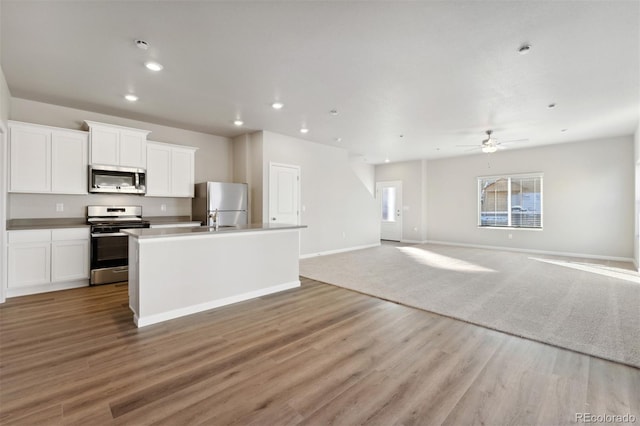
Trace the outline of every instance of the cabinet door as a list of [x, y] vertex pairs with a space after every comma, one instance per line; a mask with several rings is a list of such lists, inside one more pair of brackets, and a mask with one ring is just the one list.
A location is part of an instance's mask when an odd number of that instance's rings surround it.
[[162, 144], [147, 143], [147, 172], [146, 177], [147, 189], [146, 196], [171, 196], [171, 184], [172, 180], [171, 175], [172, 151], [170, 147]]
[[172, 165], [171, 170], [172, 184], [171, 184], [173, 196], [178, 197], [193, 197], [194, 193], [194, 151], [190, 149], [173, 148], [172, 153]]
[[121, 130], [120, 133], [120, 152], [119, 165], [128, 167], [147, 168], [146, 149], [146, 133]]
[[52, 250], [51, 261], [52, 265], [51, 274], [51, 282], [68, 281], [78, 279], [85, 279], [89, 278], [89, 241], [85, 240], [76, 240], [74, 241], [56, 241], [52, 242]]
[[44, 243], [20, 244], [10, 244], [8, 248], [8, 287], [11, 288], [42, 284], [46, 284], [50, 282], [50, 248], [51, 246], [49, 242]]
[[118, 129], [106, 127], [91, 127], [90, 133], [91, 155], [91, 164], [115, 165], [119, 165], [119, 149], [120, 133]]
[[10, 128], [9, 157], [10, 171], [9, 192], [51, 192], [51, 130], [35, 127], [21, 126]]
[[73, 194], [86, 194], [88, 185], [87, 175], [88, 163], [87, 154], [88, 136], [80, 133], [62, 132], [54, 131], [52, 134], [52, 187], [51, 189], [53, 193]]

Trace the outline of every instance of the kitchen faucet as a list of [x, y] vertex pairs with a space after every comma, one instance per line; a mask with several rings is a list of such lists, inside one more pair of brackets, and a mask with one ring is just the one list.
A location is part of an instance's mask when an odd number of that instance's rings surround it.
[[211, 213], [212, 212], [209, 212], [208, 219], [208, 226], [213, 226], [216, 231], [219, 229], [218, 213], [218, 209], [215, 209], [215, 212]]

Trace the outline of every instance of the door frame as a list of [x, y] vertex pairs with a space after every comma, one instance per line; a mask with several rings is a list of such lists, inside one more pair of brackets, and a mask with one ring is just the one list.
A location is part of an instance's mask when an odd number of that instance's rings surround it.
[[9, 176], [8, 157], [8, 128], [4, 125], [5, 123], [0, 122], [0, 170], [3, 170], [0, 174], [0, 271], [3, 271], [0, 274], [0, 303], [6, 302], [6, 297], [8, 282], [8, 265], [7, 261], [8, 251], [6, 226], [8, 197], [8, 180]]
[[271, 223], [271, 171], [274, 166], [292, 168], [297, 170], [298, 176], [296, 196], [297, 196], [298, 208], [297, 221], [296, 225], [301, 225], [301, 214], [302, 210], [301, 201], [301, 180], [302, 182], [301, 166], [275, 162], [270, 161], [267, 179], [267, 195], [266, 199], [267, 209], [267, 219], [266, 223]]
[[[382, 208], [382, 200], [379, 193], [379, 185], [392, 185], [398, 187], [400, 192], [400, 202], [397, 207], [400, 211], [400, 217], [399, 215], [398, 225], [400, 233], [398, 241], [403, 241], [403, 218], [404, 214], [403, 201], [403, 182], [400, 180], [396, 180], [392, 181], [375, 181], [375, 196], [378, 202], [378, 213], [379, 223], [381, 227], [382, 222], [381, 218]], [[382, 239], [382, 233], [381, 235], [381, 241]]]

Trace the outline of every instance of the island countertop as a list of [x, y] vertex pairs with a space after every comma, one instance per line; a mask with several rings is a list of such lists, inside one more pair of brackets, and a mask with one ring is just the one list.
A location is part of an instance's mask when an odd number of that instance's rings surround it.
[[128, 235], [129, 262], [128, 279], [129, 305], [133, 313], [135, 325], [141, 327], [277, 292], [299, 287], [299, 259], [300, 245], [299, 230], [307, 226], [276, 224], [253, 224], [234, 227], [222, 227], [217, 231], [207, 227], [183, 228], [130, 229], [121, 231]]
[[270, 224], [247, 224], [249, 225], [222, 226], [217, 230], [213, 227], [202, 226], [198, 227], [149, 228], [129, 229], [122, 230], [122, 232], [132, 237], [139, 239], [162, 238], [193, 236], [213, 235], [248, 232], [285, 230], [306, 228], [306, 225]]

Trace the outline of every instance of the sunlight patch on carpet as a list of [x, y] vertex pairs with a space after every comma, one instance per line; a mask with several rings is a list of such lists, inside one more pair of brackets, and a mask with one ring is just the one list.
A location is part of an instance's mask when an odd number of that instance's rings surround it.
[[549, 259], [531, 257], [528, 259], [555, 265], [574, 269], [619, 279], [629, 281], [640, 285], [640, 276], [636, 273], [621, 269], [609, 267], [598, 264], [592, 264], [581, 262], [576, 262], [563, 260]]
[[463, 272], [482, 272], [493, 273], [497, 272], [496, 270], [472, 263], [463, 260], [442, 255], [431, 251], [416, 247], [406, 246], [408, 247], [395, 247], [400, 251], [405, 254], [413, 260], [417, 262], [430, 267], [452, 271]]

